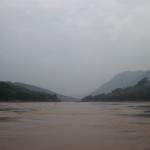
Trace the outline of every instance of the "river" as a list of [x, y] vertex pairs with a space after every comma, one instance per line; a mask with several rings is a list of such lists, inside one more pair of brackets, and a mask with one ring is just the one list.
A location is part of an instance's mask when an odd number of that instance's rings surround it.
[[44, 103], [0, 103], [0, 150], [150, 150], [150, 103], [148, 102], [139, 103], [131, 102], [113, 102], [115, 103], [107, 102], [100, 102], [88, 103], [76, 102]]

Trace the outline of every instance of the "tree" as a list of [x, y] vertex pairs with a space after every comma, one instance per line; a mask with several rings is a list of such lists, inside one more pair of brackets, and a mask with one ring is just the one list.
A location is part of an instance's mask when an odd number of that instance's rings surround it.
[[142, 79], [143, 80], [138, 81], [137, 86], [141, 86], [146, 84], [147, 82], [148, 84], [148, 78], [146, 77]]

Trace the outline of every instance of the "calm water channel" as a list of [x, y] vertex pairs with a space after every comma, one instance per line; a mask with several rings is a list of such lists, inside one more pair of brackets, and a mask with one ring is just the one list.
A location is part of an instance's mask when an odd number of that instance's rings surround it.
[[150, 150], [150, 103], [121, 103], [117, 102], [113, 103], [106, 103], [102, 102], [98, 103], [77, 103], [73, 102], [71, 103], [64, 103], [0, 103], [0, 150]]

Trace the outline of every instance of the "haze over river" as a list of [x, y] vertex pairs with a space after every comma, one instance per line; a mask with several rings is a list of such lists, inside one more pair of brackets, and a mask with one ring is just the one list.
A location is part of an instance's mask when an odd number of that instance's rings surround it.
[[0, 103], [0, 150], [150, 150], [150, 102], [136, 103], [138, 102], [113, 102], [115, 103], [107, 102], [83, 103], [77, 102], [45, 103]]

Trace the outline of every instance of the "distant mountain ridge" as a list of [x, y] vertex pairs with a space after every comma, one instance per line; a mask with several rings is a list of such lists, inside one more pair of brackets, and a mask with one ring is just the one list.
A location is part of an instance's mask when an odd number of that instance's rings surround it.
[[26, 88], [14, 85], [14, 83], [10, 82], [6, 82], [0, 81], [0, 102], [61, 102], [61, 101], [57, 96], [56, 94], [51, 94], [42, 92], [34, 91], [27, 89]]
[[79, 101], [75, 98], [71, 97], [62, 95], [63, 94], [56, 93], [50, 90], [46, 89], [33, 85], [23, 83], [19, 82], [15, 82], [14, 85], [22, 87], [33, 91], [42, 92], [50, 94], [56, 94], [57, 95], [59, 99], [61, 99], [62, 102], [68, 102]]
[[106, 94], [105, 93], [99, 94], [95, 96], [88, 96], [83, 98], [82, 101], [83, 102], [117, 102], [130, 101], [134, 102], [132, 101], [150, 101], [150, 82], [148, 78], [146, 77], [136, 83], [134, 86], [129, 86], [125, 88], [118, 88]]
[[93, 92], [90, 94], [88, 94], [93, 96], [103, 93], [108, 93], [117, 88], [122, 88], [135, 85], [137, 82], [145, 77], [148, 77], [146, 78], [150, 79], [150, 70], [148, 71], [144, 71], [138, 70], [140, 71], [125, 71], [120, 73], [115, 76], [110, 80], [101, 86]]

